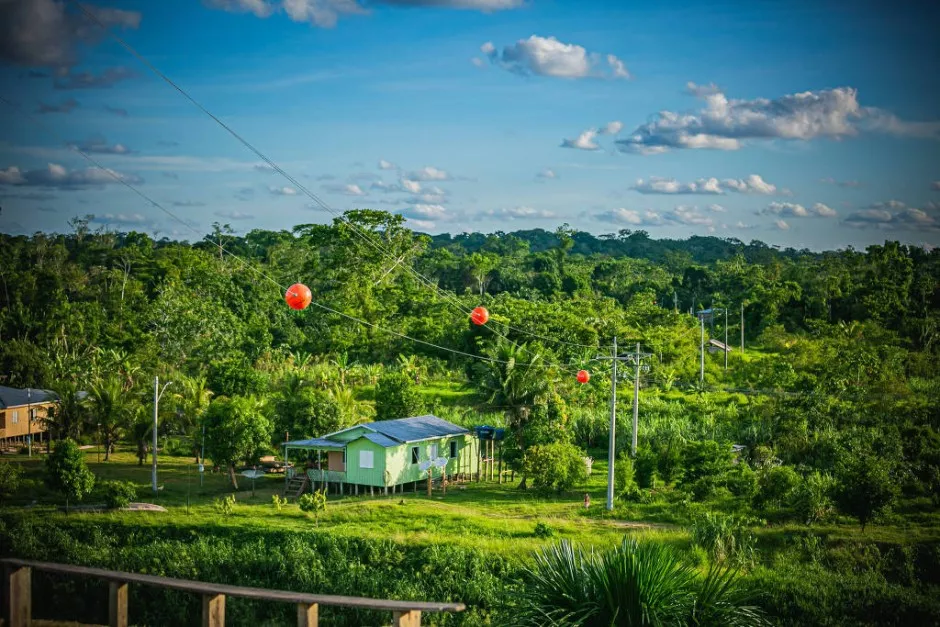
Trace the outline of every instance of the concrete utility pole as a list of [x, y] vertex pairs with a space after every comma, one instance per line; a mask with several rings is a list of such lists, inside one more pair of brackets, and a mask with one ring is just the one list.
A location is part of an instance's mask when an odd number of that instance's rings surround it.
[[704, 385], [704, 319], [703, 312], [699, 311], [699, 315], [701, 331], [700, 340], [700, 383]]
[[725, 317], [725, 322], [724, 329], [725, 333], [724, 348], [724, 369], [727, 370], [728, 366], [728, 312], [726, 307], [724, 311]]
[[27, 388], [27, 418], [28, 434], [27, 438], [28, 450], [28, 457], [31, 457], [32, 446], [31, 427], [32, 423], [31, 400], [31, 388]]
[[159, 386], [159, 377], [155, 375], [154, 400], [154, 406], [152, 432], [152, 490], [155, 496], [158, 492], [157, 481], [157, 459], [158, 437], [158, 405], [164, 391], [172, 382], [166, 382], [161, 390]]
[[638, 414], [639, 406], [638, 402], [639, 392], [640, 375], [641, 369], [645, 372], [649, 370], [649, 366], [641, 363], [643, 360], [654, 355], [651, 353], [641, 353], [641, 344], [637, 341], [636, 348], [636, 352], [625, 355], [635, 367], [633, 406], [633, 426], [631, 450], [631, 456], [635, 458], [637, 453], [638, 437]]
[[[636, 354], [618, 355], [617, 350], [617, 341], [614, 337], [611, 356], [597, 356], [595, 360], [612, 360], [611, 410], [609, 444], [609, 457], [607, 498], [606, 509], [612, 511], [614, 496], [614, 472], [616, 451], [615, 446], [616, 424], [616, 388], [618, 372], [617, 361], [626, 361], [637, 364], [637, 373], [634, 391], [632, 453], [635, 457], [637, 442], [638, 407], [638, 385], [641, 360], [652, 355], [648, 353], [640, 353], [640, 345], [638, 341]], [[647, 366], [642, 366], [647, 370]]]

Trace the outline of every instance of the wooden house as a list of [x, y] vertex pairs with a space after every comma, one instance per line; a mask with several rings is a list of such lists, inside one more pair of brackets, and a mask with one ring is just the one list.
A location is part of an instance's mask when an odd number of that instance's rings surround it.
[[13, 445], [26, 444], [27, 438], [31, 436], [34, 442], [45, 440], [43, 434], [47, 431], [46, 418], [49, 408], [58, 402], [58, 397], [53, 391], [30, 388], [23, 389], [0, 386], [0, 445], [7, 447]]
[[294, 463], [295, 468], [302, 468], [313, 485], [335, 484], [340, 493], [347, 491], [357, 493], [362, 489], [372, 492], [376, 488], [402, 491], [405, 485], [419, 482], [428, 478], [427, 462], [438, 460], [439, 465], [432, 470], [435, 479], [446, 473], [448, 477], [468, 476], [477, 471], [479, 447], [476, 439], [470, 431], [435, 416], [421, 416], [359, 424], [315, 439], [289, 441], [284, 444], [286, 461]]

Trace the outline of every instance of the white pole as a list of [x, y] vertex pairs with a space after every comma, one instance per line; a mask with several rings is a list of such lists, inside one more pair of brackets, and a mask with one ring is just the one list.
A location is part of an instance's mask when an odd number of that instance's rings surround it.
[[700, 344], [700, 383], [704, 385], [704, 316], [700, 314], [701, 337]]
[[152, 490], [155, 496], [157, 493], [157, 459], [158, 437], [158, 414], [159, 392], [159, 377], [155, 375], [154, 392], [154, 405], [152, 431]]
[[636, 352], [636, 365], [634, 387], [633, 410], [633, 424], [632, 445], [631, 447], [632, 455], [635, 459], [637, 453], [638, 431], [638, 401], [639, 389], [640, 367], [640, 343], [637, 343]]
[[31, 388], [27, 388], [27, 412], [28, 434], [27, 442], [28, 446], [28, 457], [31, 457], [32, 432], [31, 431], [32, 416], [31, 411]]
[[617, 366], [618, 358], [616, 337], [614, 337], [613, 342], [611, 412], [609, 442], [609, 464], [608, 475], [607, 498], [606, 508], [610, 512], [613, 508], [614, 483], [615, 445], [616, 413], [616, 398]]

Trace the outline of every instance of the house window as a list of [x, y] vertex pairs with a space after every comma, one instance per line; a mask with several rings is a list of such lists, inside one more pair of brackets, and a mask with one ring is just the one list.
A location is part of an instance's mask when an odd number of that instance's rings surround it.
[[419, 448], [417, 447], [412, 447], [411, 450], [411, 463], [414, 464], [418, 464], [419, 462]]
[[18, 418], [19, 418], [17, 410], [13, 410], [12, 413], [12, 424], [18, 424]]
[[359, 467], [365, 469], [370, 469], [374, 468], [374, 455], [373, 451], [360, 451], [360, 456]]
[[456, 440], [452, 440], [449, 442], [450, 452], [450, 458], [456, 458], [458, 450], [458, 443]]
[[438, 455], [438, 444], [434, 443], [430, 445], [430, 459], [433, 459], [431, 460], [437, 459]]

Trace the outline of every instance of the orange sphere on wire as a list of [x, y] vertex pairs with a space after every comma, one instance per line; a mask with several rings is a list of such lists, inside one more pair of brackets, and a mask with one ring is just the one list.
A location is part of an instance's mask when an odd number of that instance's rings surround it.
[[576, 377], [578, 382], [582, 384], [587, 383], [590, 379], [590, 373], [585, 370], [578, 370]]
[[300, 283], [296, 283], [289, 288], [285, 295], [285, 300], [290, 307], [295, 310], [303, 310], [312, 302], [312, 294], [310, 289], [305, 285]]
[[471, 319], [474, 324], [479, 325], [485, 325], [489, 318], [489, 314], [487, 309], [481, 306], [478, 306], [472, 310], [471, 315]]

